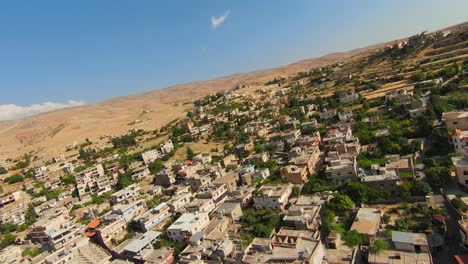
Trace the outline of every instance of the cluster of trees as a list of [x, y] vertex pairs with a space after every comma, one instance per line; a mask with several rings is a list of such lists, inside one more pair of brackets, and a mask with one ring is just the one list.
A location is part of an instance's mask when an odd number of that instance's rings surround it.
[[23, 157], [23, 160], [18, 161], [15, 165], [11, 170], [14, 170], [23, 169], [29, 166], [31, 161], [31, 155], [27, 154], [26, 153]]
[[3, 235], [2, 236], [0, 242], [0, 249], [3, 249], [7, 247], [12, 244], [14, 244], [16, 240], [16, 236], [8, 233]]
[[2, 167], [0, 167], [0, 175], [8, 173], [8, 170], [6, 168]]
[[416, 181], [412, 182], [406, 181], [400, 186], [399, 187], [399, 193], [402, 198], [406, 198], [412, 196], [425, 196], [431, 193], [432, 190], [429, 184], [423, 181]]
[[449, 170], [447, 169], [449, 168], [436, 166], [434, 167], [430, 167], [425, 169], [424, 172], [430, 184], [435, 187], [439, 188], [443, 187], [447, 184], [450, 179], [451, 175]]
[[279, 217], [277, 213], [271, 210], [259, 210], [249, 209], [244, 211], [241, 222], [244, 229], [249, 230], [254, 236], [267, 238], [270, 237], [274, 229], [279, 221]]
[[15, 184], [13, 183], [23, 182], [24, 180], [24, 176], [19, 174], [15, 174], [5, 178], [4, 181], [5, 182], [9, 184]]
[[340, 189], [340, 193], [346, 193], [354, 202], [359, 203], [366, 203], [370, 201], [373, 201], [381, 199], [385, 199], [389, 198], [389, 192], [372, 188], [371, 188], [364, 184], [357, 182], [353, 182], [349, 181], [344, 184]]
[[136, 145], [136, 137], [141, 133], [135, 132], [133, 132], [122, 136], [113, 138], [111, 141], [114, 147], [114, 148], [127, 147], [133, 146]]
[[201, 99], [195, 101], [194, 104], [197, 107], [201, 106], [205, 106], [211, 103], [216, 101], [223, 96], [223, 93], [219, 92], [213, 95], [208, 95], [204, 97]]
[[163, 169], [164, 169], [164, 165], [162, 161], [158, 159], [156, 159], [148, 165], [149, 171], [153, 174]]
[[118, 174], [118, 178], [116, 186], [117, 190], [120, 190], [125, 188], [129, 186], [134, 183], [136, 182], [131, 178], [132, 170], [128, 170], [124, 173], [120, 173]]

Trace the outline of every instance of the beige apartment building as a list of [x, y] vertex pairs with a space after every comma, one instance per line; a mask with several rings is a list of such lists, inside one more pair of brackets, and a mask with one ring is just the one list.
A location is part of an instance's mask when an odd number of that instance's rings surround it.
[[292, 184], [283, 184], [281, 185], [265, 185], [260, 188], [253, 196], [254, 206], [255, 209], [265, 209], [278, 210], [282, 211], [289, 202], [289, 197], [292, 192]]
[[169, 238], [174, 242], [179, 243], [184, 243], [188, 242], [195, 233], [203, 231], [208, 225], [210, 221], [208, 213], [202, 212], [194, 212], [190, 213], [185, 213], [174, 222], [167, 230], [167, 234]]
[[442, 114], [442, 119], [446, 126], [449, 131], [457, 128], [461, 130], [468, 130], [468, 111], [454, 111], [450, 112], [446, 112]]

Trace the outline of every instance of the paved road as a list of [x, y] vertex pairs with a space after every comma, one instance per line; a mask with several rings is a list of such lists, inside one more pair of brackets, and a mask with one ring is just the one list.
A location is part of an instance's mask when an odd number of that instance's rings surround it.
[[[433, 195], [430, 196], [429, 201], [433, 206], [438, 207], [444, 210], [446, 218], [446, 223], [447, 229], [445, 245], [439, 252], [432, 252], [433, 260], [434, 264], [458, 264], [453, 255], [465, 253], [467, 252], [461, 247], [461, 242], [462, 242], [458, 226], [458, 215], [441, 194], [440, 190], [434, 189], [433, 191]], [[468, 195], [462, 191], [457, 185], [455, 177], [450, 177], [452, 178], [448, 185], [443, 190], [445, 194], [461, 195], [465, 196]], [[417, 169], [421, 170], [425, 167], [422, 163], [425, 152], [432, 143], [432, 139], [428, 138], [424, 145], [425, 149], [423, 150], [419, 159], [417, 159], [415, 165]]]
[[434, 205], [446, 210], [446, 219], [447, 231], [445, 245], [439, 252], [432, 252], [434, 264], [440, 263], [443, 264], [457, 264], [453, 256], [464, 252], [460, 246], [461, 238], [459, 232], [457, 221], [458, 216], [450, 206], [449, 207], [442, 195], [438, 194], [432, 195], [430, 200]]

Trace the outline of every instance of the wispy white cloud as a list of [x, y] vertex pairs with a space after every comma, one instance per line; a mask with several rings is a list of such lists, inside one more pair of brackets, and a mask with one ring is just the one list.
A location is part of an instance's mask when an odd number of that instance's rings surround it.
[[212, 16], [211, 18], [211, 22], [212, 28], [217, 28], [226, 20], [230, 13], [230, 10], [227, 10], [224, 14], [224, 15], [217, 17]]
[[83, 106], [85, 103], [81, 101], [70, 100], [65, 103], [51, 102], [46, 102], [38, 104], [34, 104], [29, 106], [20, 106], [13, 104], [8, 104], [0, 105], [0, 121], [7, 120], [21, 119], [22, 118], [39, 114], [52, 111], [70, 107]]

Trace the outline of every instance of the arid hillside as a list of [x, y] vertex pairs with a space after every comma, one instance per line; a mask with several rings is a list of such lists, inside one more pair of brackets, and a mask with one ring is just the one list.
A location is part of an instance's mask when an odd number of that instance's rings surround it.
[[[98, 104], [60, 110], [43, 114], [36, 116], [14, 121], [0, 122], [0, 160], [15, 157], [31, 151], [41, 158], [49, 158], [63, 152], [66, 146], [74, 142], [81, 143], [87, 138], [96, 140], [103, 135], [118, 135], [134, 128], [141, 128], [147, 130], [156, 129], [170, 121], [183, 116], [186, 109], [191, 107], [193, 100], [205, 95], [233, 88], [238, 85], [249, 84], [261, 84], [277, 76], [289, 76], [301, 71], [347, 59], [363, 52], [375, 49], [385, 44], [365, 48], [342, 53], [335, 53], [312, 59], [305, 60], [282, 67], [267, 70], [238, 74], [213, 80], [201, 81], [177, 85], [163, 89], [151, 91], [146, 93], [114, 98]], [[141, 120], [141, 123], [133, 124], [135, 120]]]
[[64, 152], [66, 146], [75, 143], [81, 144], [87, 138], [96, 143], [102, 135], [119, 135], [131, 129], [137, 129], [154, 130], [173, 120], [184, 116], [186, 110], [193, 106], [192, 102], [203, 96], [243, 85], [261, 85], [277, 76], [291, 77], [302, 71], [308, 71], [313, 68], [327, 65], [342, 61], [349, 65], [384, 47], [405, 40], [392, 41], [346, 52], [334, 53], [316, 58], [303, 60], [289, 65], [271, 69], [233, 75], [212, 80], [200, 81], [177, 85], [163, 89], [111, 99], [98, 104], [88, 105], [51, 112], [19, 120], [0, 122], [0, 160], [15, 158], [26, 153], [31, 153], [40, 160], [47, 160]]

